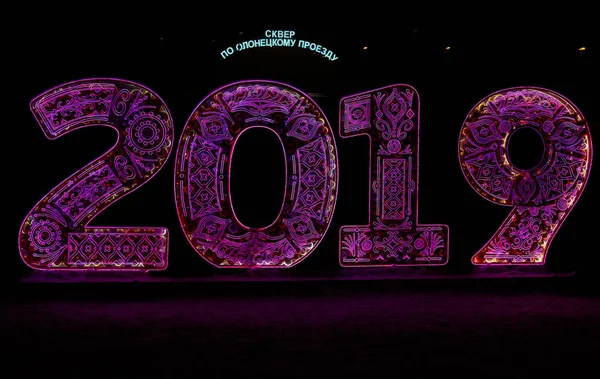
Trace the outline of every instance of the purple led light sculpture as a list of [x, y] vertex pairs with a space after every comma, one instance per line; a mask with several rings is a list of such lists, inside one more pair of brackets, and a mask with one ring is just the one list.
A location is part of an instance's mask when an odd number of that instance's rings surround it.
[[[225, 86], [213, 92], [198, 105], [187, 122], [178, 146], [175, 168], [175, 197], [180, 223], [187, 238], [197, 253], [216, 267], [248, 268], [253, 267], [292, 267], [314, 251], [327, 231], [334, 211], [337, 195], [337, 153], [333, 133], [323, 112], [309, 96], [285, 84], [268, 81], [243, 81]], [[286, 156], [286, 188], [281, 211], [271, 225], [263, 228], [249, 228], [238, 221], [232, 206], [229, 188], [230, 182], [231, 159], [237, 140], [244, 131], [256, 127], [269, 129], [278, 136]]]
[[[492, 237], [472, 258], [472, 262], [477, 265], [489, 264], [500, 265], [544, 265], [550, 243], [583, 192], [590, 173], [592, 158], [591, 135], [584, 117], [574, 104], [564, 97], [554, 92], [540, 88], [519, 87], [506, 89], [494, 93], [481, 100], [469, 113], [460, 132], [459, 143], [459, 160], [463, 174], [473, 189], [484, 198], [495, 203], [513, 207], [509, 215]], [[526, 170], [518, 169], [510, 162], [507, 151], [507, 145], [512, 133], [523, 128], [531, 128], [541, 135], [545, 145], [544, 157], [536, 167]]]
[[446, 225], [431, 225], [419, 224], [417, 219], [419, 147], [419, 97], [415, 89], [407, 85], [399, 84], [341, 98], [340, 107], [340, 133], [343, 138], [364, 135], [369, 137], [371, 142], [370, 165], [370, 212], [368, 225], [348, 225], [340, 228], [340, 264], [347, 267], [376, 266], [421, 266], [444, 265], [448, 260], [448, 246], [449, 230]]
[[106, 208], [123, 196], [136, 190], [153, 177], [163, 166], [171, 153], [174, 134], [171, 115], [165, 103], [151, 90], [133, 82], [116, 79], [86, 79], [58, 86], [34, 98], [29, 105], [44, 133], [50, 139], [55, 139], [79, 128], [104, 125], [112, 128], [118, 132], [117, 142], [112, 148], [61, 183], [40, 200], [25, 218], [19, 233], [19, 249], [23, 261], [32, 268], [42, 270], [161, 270], [167, 268], [168, 240], [167, 228], [145, 227], [88, 227], [89, 223]]

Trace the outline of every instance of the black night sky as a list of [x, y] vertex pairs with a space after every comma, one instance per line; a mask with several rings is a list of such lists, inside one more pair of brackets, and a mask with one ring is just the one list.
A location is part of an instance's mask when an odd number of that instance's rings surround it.
[[[576, 104], [586, 118], [596, 147], [600, 142], [598, 37], [591, 23], [548, 23], [544, 28], [461, 24], [447, 26], [355, 24], [324, 32], [310, 23], [255, 22], [253, 27], [215, 28], [185, 20], [176, 28], [143, 25], [132, 21], [121, 27], [101, 28], [102, 20], [59, 21], [31, 22], [31, 32], [10, 41], [9, 106], [9, 134], [5, 136], [9, 216], [6, 224], [5, 273], [10, 283], [1, 316], [2, 354], [11, 368], [23, 371], [22, 377], [56, 374], [72, 378], [195, 377], [382, 377], [386, 372], [431, 377], [449, 373], [471, 377], [535, 377], [555, 373], [584, 376], [597, 356], [597, 343], [600, 339], [600, 308], [596, 242], [599, 182], [594, 161], [586, 190], [551, 244], [545, 271], [555, 277], [475, 279], [470, 259], [500, 225], [510, 210], [479, 197], [463, 178], [457, 157], [459, 131], [467, 114], [478, 101], [497, 90], [519, 86], [542, 87], [558, 92]], [[337, 205], [329, 231], [317, 249], [297, 267], [265, 274], [255, 270], [218, 270], [199, 257], [189, 245], [179, 226], [173, 191], [175, 148], [164, 168], [141, 189], [114, 204], [92, 222], [96, 225], [155, 225], [170, 229], [169, 266], [165, 272], [93, 280], [35, 273], [21, 262], [16, 244], [18, 230], [28, 211], [55, 185], [112, 146], [115, 133], [108, 128], [78, 130], [56, 140], [47, 140], [29, 109], [29, 101], [40, 93], [71, 80], [104, 77], [128, 79], [151, 88], [166, 101], [174, 120], [176, 141], [195, 106], [213, 90], [237, 80], [260, 79], [283, 82], [313, 96], [335, 132], [339, 159], [339, 187]], [[342, 225], [366, 223], [368, 215], [368, 138], [339, 138], [339, 102], [342, 97], [398, 83], [414, 86], [421, 100], [419, 222], [448, 224], [450, 231], [450, 259], [437, 278], [408, 280], [390, 270], [371, 270], [359, 280], [335, 280], [345, 275], [338, 263], [338, 230]], [[237, 146], [233, 179], [236, 214], [249, 225], [266, 225], [279, 211], [284, 177], [280, 146], [265, 133], [254, 132]], [[237, 43], [262, 37], [269, 30], [295, 30], [296, 38], [325, 46], [340, 58], [332, 61], [309, 49], [260, 47], [236, 52], [224, 60], [220, 52]], [[515, 162], [536, 163], [540, 152], [536, 141], [524, 137], [512, 150]]]

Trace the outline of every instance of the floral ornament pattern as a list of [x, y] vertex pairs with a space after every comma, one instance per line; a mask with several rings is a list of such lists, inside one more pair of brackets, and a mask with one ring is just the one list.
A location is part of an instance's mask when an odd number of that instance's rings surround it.
[[345, 97], [340, 102], [340, 133], [343, 138], [365, 135], [371, 139], [370, 172], [370, 212], [368, 225], [352, 225], [342, 226], [340, 230], [340, 264], [346, 267], [398, 266], [424, 266], [445, 265], [448, 260], [448, 246], [449, 230], [447, 226], [435, 224], [429, 225], [419, 224], [417, 216], [419, 144], [419, 97], [415, 89], [407, 85], [399, 84]]
[[[193, 112], [185, 126], [177, 151], [175, 181], [175, 196], [180, 223], [188, 240], [196, 252], [212, 265], [222, 268], [239, 268], [262, 267], [273, 268], [294, 266], [310, 254], [318, 245], [329, 227], [336, 202], [338, 173], [336, 148], [333, 133], [325, 116], [318, 106], [309, 96], [286, 84], [267, 81], [243, 81], [225, 86], [213, 92], [201, 102]], [[266, 128], [278, 136], [286, 156], [286, 188], [281, 212], [271, 225], [264, 228], [250, 228], [242, 224], [235, 215], [229, 191], [231, 159], [235, 144], [241, 134], [251, 128]]]
[[43, 93], [32, 100], [30, 107], [45, 135], [50, 139], [56, 139], [76, 129], [101, 125], [108, 126], [118, 131], [118, 140], [111, 149], [62, 182], [39, 201], [26, 217], [19, 231], [19, 249], [23, 261], [32, 268], [42, 270], [162, 270], [167, 267], [168, 241], [168, 232], [167, 228], [143, 227], [88, 227], [89, 223], [108, 206], [146, 183], [163, 167], [171, 152], [174, 132], [171, 115], [165, 103], [151, 90], [133, 82], [117, 79], [85, 79], [58, 86]]
[[[459, 159], [462, 171], [470, 186], [480, 195], [491, 202], [513, 207], [509, 215], [492, 237], [472, 258], [473, 264], [516, 265], [537, 265], [544, 264], [551, 241], [583, 192], [590, 173], [592, 158], [591, 134], [585, 118], [573, 103], [561, 95], [549, 90], [540, 88], [519, 87], [501, 90], [484, 98], [470, 111], [460, 131], [459, 144]], [[516, 168], [509, 159], [507, 148], [508, 142], [513, 133], [523, 128], [530, 128], [536, 131], [544, 141], [544, 157], [537, 166], [527, 170]]]

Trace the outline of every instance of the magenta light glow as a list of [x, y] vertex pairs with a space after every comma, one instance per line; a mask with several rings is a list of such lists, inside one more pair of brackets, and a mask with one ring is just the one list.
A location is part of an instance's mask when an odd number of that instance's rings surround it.
[[419, 96], [415, 89], [407, 85], [398, 84], [345, 97], [340, 101], [340, 135], [345, 138], [361, 135], [367, 135], [371, 141], [370, 156], [370, 212], [368, 225], [348, 225], [340, 228], [340, 264], [347, 267], [376, 266], [421, 266], [444, 265], [448, 260], [449, 229], [446, 225], [436, 224], [418, 224], [418, 205], [419, 145]]
[[117, 131], [118, 137], [114, 146], [103, 155], [97, 158], [62, 182], [39, 201], [26, 217], [20, 229], [18, 245], [22, 259], [31, 268], [42, 270], [159, 270], [167, 268], [168, 242], [168, 229], [158, 227], [88, 227], [89, 223], [106, 208], [117, 200], [141, 187], [163, 167], [171, 152], [174, 134], [171, 115], [164, 101], [153, 91], [136, 83], [117, 79], [86, 79], [65, 84], [46, 91], [32, 100], [30, 107], [45, 135], [50, 139], [56, 139], [76, 129], [94, 126], [108, 126]]
[[[462, 171], [470, 186], [480, 195], [491, 202], [513, 207], [508, 216], [491, 238], [472, 258], [473, 265], [535, 265], [544, 264], [551, 241], [582, 194], [589, 176], [592, 160], [592, 148], [590, 131], [584, 117], [574, 104], [564, 97], [554, 92], [540, 88], [519, 87], [501, 90], [484, 98], [470, 111], [460, 131], [459, 144], [459, 159]], [[508, 140], [513, 133], [522, 128], [532, 128], [543, 138], [545, 146], [544, 157], [536, 167], [528, 170], [517, 169], [510, 161], [507, 150]]]
[[[273, 81], [249, 80], [226, 85], [210, 93], [193, 111], [180, 137], [175, 162], [175, 202], [180, 224], [193, 249], [208, 262], [219, 268], [278, 268], [295, 266], [315, 250], [327, 232], [334, 212], [338, 188], [338, 156], [333, 132], [322, 110], [310, 96], [291, 86]], [[156, 93], [138, 83], [117, 79], [84, 79], [53, 88], [31, 100], [30, 108], [47, 138], [56, 139], [76, 129], [94, 126], [108, 126], [119, 134], [113, 147], [55, 187], [32, 208], [20, 227], [18, 246], [22, 259], [29, 267], [40, 270], [164, 270], [168, 263], [168, 229], [159, 227], [88, 226], [98, 214], [120, 198], [140, 188], [163, 168], [174, 145], [173, 120], [165, 103]], [[543, 265], [552, 240], [581, 196], [590, 174], [592, 159], [591, 135], [585, 118], [573, 103], [555, 92], [540, 88], [519, 87], [501, 90], [484, 98], [469, 112], [459, 134], [459, 164], [468, 183], [479, 195], [494, 203], [512, 207], [507, 219], [472, 259], [474, 265]], [[370, 139], [369, 224], [340, 227], [339, 260], [343, 267], [404, 266], [434, 266], [448, 263], [449, 227], [441, 224], [419, 224], [418, 217], [420, 103], [418, 92], [409, 85], [397, 84], [341, 98], [340, 105], [340, 135], [344, 138], [366, 135]], [[264, 128], [278, 135], [286, 160], [286, 184], [280, 212], [268, 227], [250, 228], [238, 220], [231, 202], [230, 185], [231, 162], [238, 139], [247, 129]], [[512, 135], [525, 127], [536, 131], [544, 141], [544, 157], [535, 168], [519, 169], [511, 163], [507, 147]]]
[[[314, 251], [327, 231], [334, 211], [337, 196], [338, 160], [333, 132], [323, 112], [309, 96], [290, 86], [278, 82], [250, 80], [227, 85], [213, 92], [200, 103], [187, 121], [178, 146], [175, 167], [175, 197], [180, 223], [188, 240], [196, 252], [214, 266], [223, 268], [274, 267], [292, 267]], [[229, 191], [231, 160], [237, 140], [244, 131], [256, 127], [269, 129], [278, 136], [286, 156], [286, 189], [280, 213], [270, 226], [262, 228], [250, 228], [240, 222], [234, 212]]]

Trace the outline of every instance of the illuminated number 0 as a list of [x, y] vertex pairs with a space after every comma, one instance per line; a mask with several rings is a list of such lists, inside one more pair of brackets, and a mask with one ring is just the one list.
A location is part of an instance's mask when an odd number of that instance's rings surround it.
[[152, 91], [136, 83], [114, 79], [86, 79], [62, 85], [46, 92], [32, 100], [31, 109], [46, 136], [51, 139], [56, 139], [76, 129], [92, 126], [103, 125], [113, 128], [118, 134], [117, 142], [110, 150], [81, 169], [57, 186], [38, 202], [25, 218], [19, 233], [19, 248], [22, 259], [30, 267], [43, 270], [54, 269], [139, 270], [158, 270], [167, 268], [168, 230], [164, 228], [138, 227], [86, 227], [103, 210], [123, 196], [139, 188], [162, 168], [172, 149], [173, 133], [172, 119], [166, 104]]
[[[175, 196], [180, 223], [187, 238], [197, 253], [216, 267], [291, 267], [309, 255], [318, 245], [328, 229], [335, 206], [337, 194], [337, 153], [333, 133], [322, 111], [309, 96], [285, 84], [265, 81], [245, 81], [228, 85], [213, 92], [200, 103], [189, 118], [179, 142], [175, 166]], [[283, 146], [286, 158], [286, 187], [282, 208], [276, 220], [266, 228], [249, 228], [238, 220], [233, 210], [229, 188], [231, 158], [237, 140], [244, 131], [255, 127], [265, 128], [275, 133]]]
[[[592, 158], [591, 135], [584, 117], [574, 104], [564, 97], [547, 89], [518, 87], [502, 90], [488, 96], [479, 102], [469, 113], [460, 132], [459, 143], [459, 158], [463, 174], [473, 189], [484, 198], [495, 203], [513, 207], [509, 215], [492, 237], [471, 259], [475, 265], [488, 264], [544, 264], [551, 241], [582, 193], [590, 173]], [[523, 128], [532, 128], [543, 138], [545, 147], [544, 156], [538, 166], [527, 170], [518, 169], [508, 160], [507, 145], [512, 134]]]
[[340, 262], [342, 266], [354, 267], [365, 266], [407, 266], [442, 265], [447, 263], [449, 228], [445, 225], [432, 225], [418, 224], [417, 214], [419, 149], [419, 97], [415, 89], [406, 85], [399, 84], [345, 97], [340, 101], [340, 133], [342, 137], [353, 137], [359, 135], [367, 135], [371, 140], [370, 171], [370, 210], [369, 225], [352, 225], [340, 227]]

